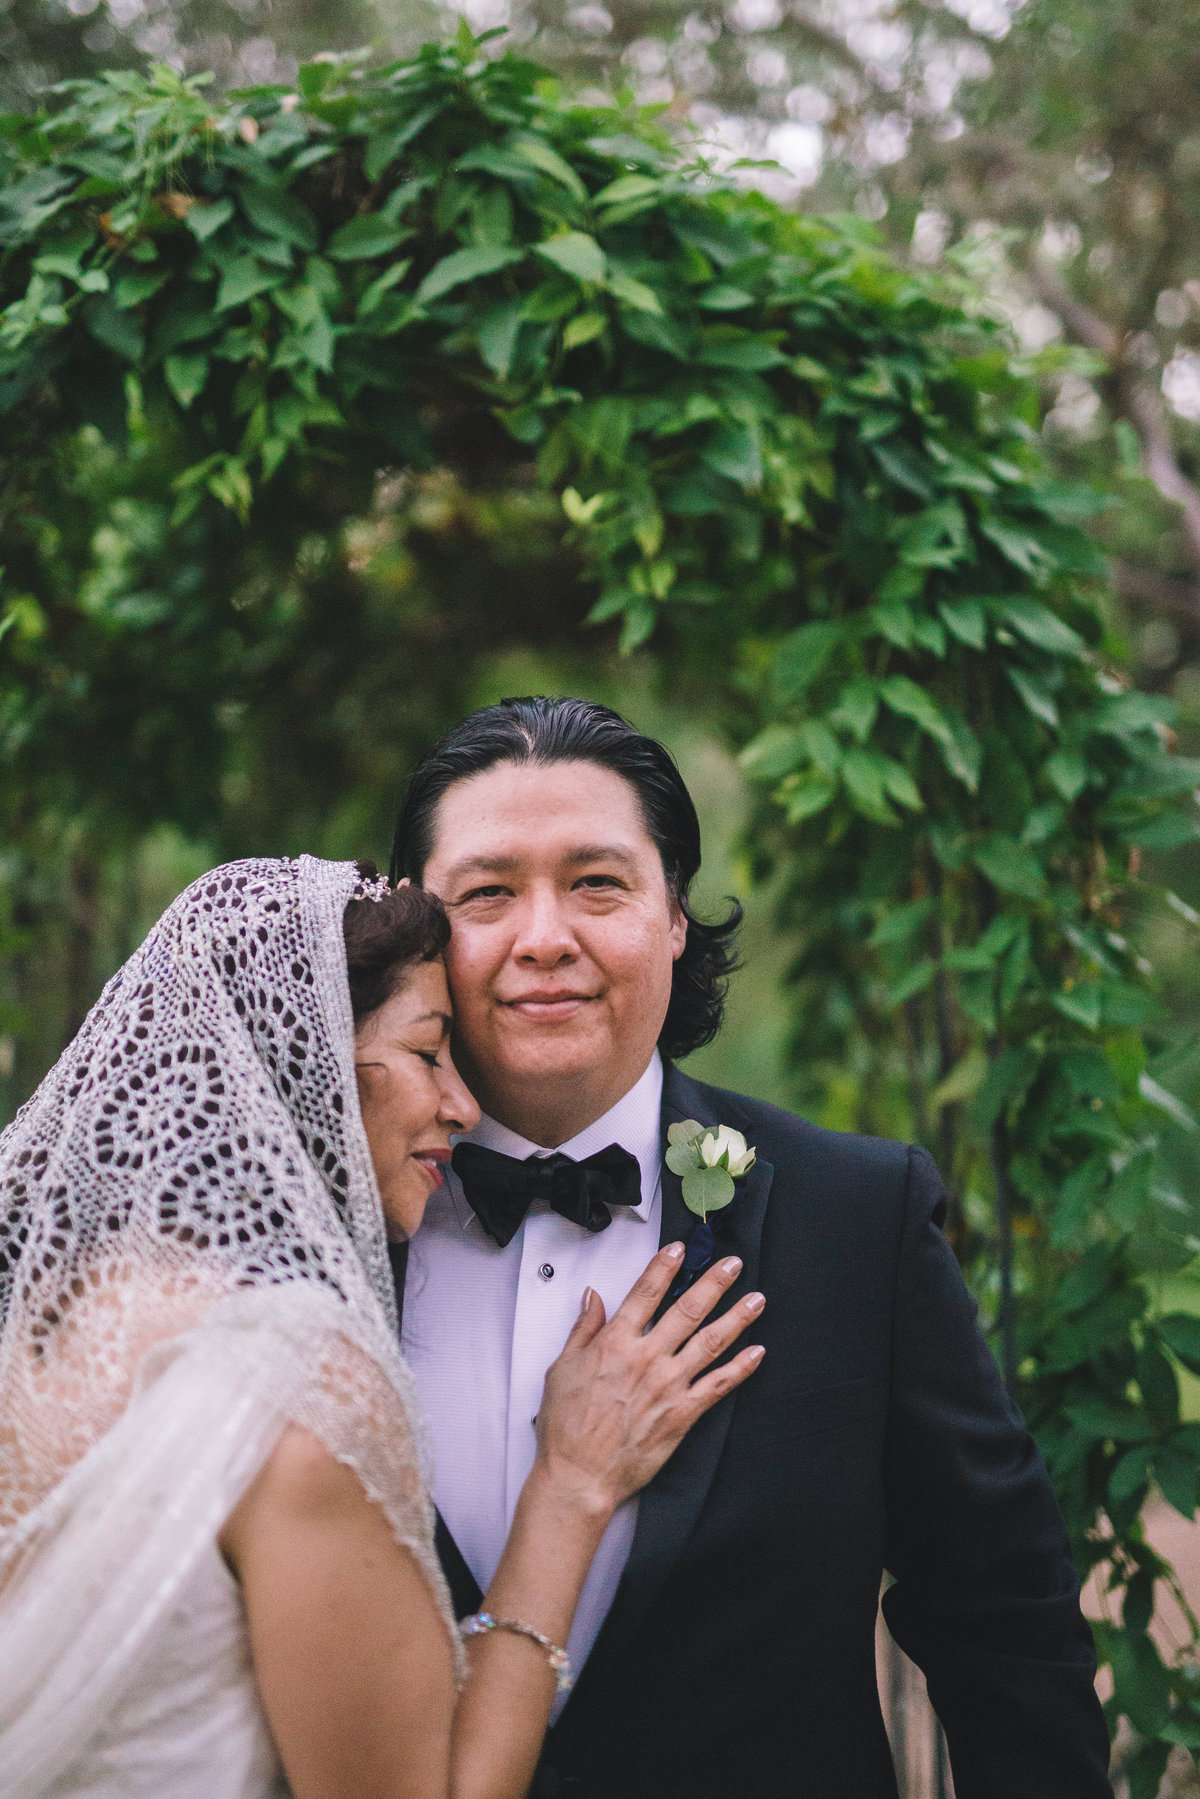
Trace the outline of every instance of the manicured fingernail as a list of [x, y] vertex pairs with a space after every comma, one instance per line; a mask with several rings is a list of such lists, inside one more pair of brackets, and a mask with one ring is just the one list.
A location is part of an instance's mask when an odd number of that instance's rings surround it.
[[744, 1302], [745, 1308], [749, 1313], [754, 1314], [760, 1313], [765, 1304], [765, 1296], [759, 1291], [748, 1296]]
[[663, 1252], [670, 1260], [675, 1261], [679, 1260], [683, 1257], [685, 1250], [685, 1246], [682, 1242], [676, 1241], [665, 1247]]
[[721, 1272], [730, 1276], [736, 1275], [740, 1270], [742, 1266], [741, 1259], [736, 1257], [727, 1257], [721, 1264]]
[[765, 1355], [765, 1346], [753, 1346], [747, 1352], [749, 1360], [754, 1364], [759, 1363]]
[[594, 1294], [594, 1290], [590, 1285], [584, 1289], [582, 1297], [580, 1311], [581, 1315], [586, 1314], [590, 1308]]

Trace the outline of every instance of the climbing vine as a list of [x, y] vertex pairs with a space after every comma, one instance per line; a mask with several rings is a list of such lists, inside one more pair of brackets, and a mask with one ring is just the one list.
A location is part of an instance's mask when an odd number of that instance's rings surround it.
[[[1180, 1269], [1191, 1259], [1159, 1167], [1160, 1136], [1192, 1121], [1155, 1072], [1161, 1008], [1135, 942], [1146, 909], [1162, 903], [1141, 860], [1195, 838], [1200, 765], [1170, 753], [1170, 705], [1128, 687], [1101, 623], [1102, 566], [1081, 527], [1096, 497], [1050, 479], [1038, 451], [1036, 399], [995, 327], [889, 261], [861, 223], [794, 216], [681, 157], [642, 111], [575, 104], [537, 67], [507, 55], [487, 62], [470, 34], [381, 71], [330, 59], [302, 68], [296, 91], [260, 88], [221, 101], [165, 70], [69, 85], [43, 115], [0, 120], [0, 510], [6, 542], [0, 796], [15, 839], [37, 809], [118, 806], [135, 826], [191, 816], [221, 750], [222, 708], [255, 704], [247, 673], [305, 654], [284, 588], [305, 541], [366, 509], [380, 472], [454, 468], [481, 492], [523, 482], [557, 497], [562, 619], [574, 633], [578, 594], [628, 651], [644, 645], [738, 744], [759, 800], [748, 847], [760, 874], [774, 872], [793, 939], [797, 1061], [859, 1070], [855, 1124], [912, 1131], [930, 1144], [951, 1182], [953, 1238], [980, 1295], [1000, 1360], [1044, 1447], [1084, 1571], [1097, 1567], [1111, 1612], [1098, 1637], [1137, 1746], [1129, 1770], [1134, 1799], [1154, 1793], [1172, 1743], [1200, 1749], [1200, 1692], [1185, 1657], [1168, 1666], [1148, 1633], [1156, 1588], [1173, 1577], [1146, 1542], [1140, 1516], [1152, 1492], [1192, 1517], [1200, 1474], [1200, 1425], [1180, 1422], [1179, 1367], [1200, 1373], [1200, 1320], [1162, 1312], [1143, 1265]], [[97, 758], [97, 740], [124, 711], [130, 724], [120, 757]], [[345, 591], [333, 586], [322, 601], [334, 636]]]

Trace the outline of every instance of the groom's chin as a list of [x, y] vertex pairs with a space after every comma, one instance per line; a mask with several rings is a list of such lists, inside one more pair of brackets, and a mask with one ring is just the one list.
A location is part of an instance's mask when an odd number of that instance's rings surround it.
[[601, 1067], [611, 1057], [612, 1049], [594, 1029], [580, 1028], [579, 1021], [565, 1021], [559, 1024], [522, 1021], [497, 1036], [493, 1052], [485, 1061], [490, 1074], [508, 1080], [570, 1080], [584, 1077]]

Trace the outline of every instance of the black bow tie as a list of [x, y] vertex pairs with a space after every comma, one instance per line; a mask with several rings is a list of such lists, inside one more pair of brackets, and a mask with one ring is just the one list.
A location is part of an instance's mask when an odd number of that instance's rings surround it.
[[452, 1165], [461, 1182], [466, 1197], [487, 1233], [503, 1248], [511, 1241], [534, 1200], [543, 1197], [552, 1209], [592, 1233], [600, 1233], [611, 1223], [611, 1205], [637, 1206], [641, 1199], [640, 1165], [635, 1157], [615, 1143], [579, 1162], [560, 1152], [521, 1160], [464, 1141], [453, 1148]]

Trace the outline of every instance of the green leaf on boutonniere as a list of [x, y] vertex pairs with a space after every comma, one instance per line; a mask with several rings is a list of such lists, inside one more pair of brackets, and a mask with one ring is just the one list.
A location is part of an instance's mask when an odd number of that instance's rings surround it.
[[682, 1188], [684, 1202], [691, 1211], [703, 1219], [709, 1212], [723, 1208], [733, 1199], [735, 1191], [734, 1180], [725, 1168], [717, 1167], [694, 1168], [683, 1177]]

